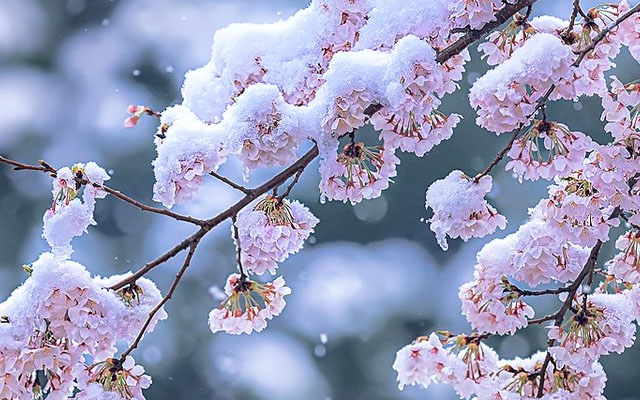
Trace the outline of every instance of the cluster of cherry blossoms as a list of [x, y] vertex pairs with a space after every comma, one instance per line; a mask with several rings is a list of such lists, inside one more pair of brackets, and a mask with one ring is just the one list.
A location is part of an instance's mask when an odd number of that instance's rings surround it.
[[[32, 399], [44, 396], [54, 399], [70, 399], [75, 391], [77, 399], [144, 399], [141, 390], [148, 387], [151, 381], [140, 366], [135, 366], [130, 356], [122, 362], [112, 358], [116, 355], [118, 341], [132, 342], [146, 320], [149, 312], [162, 297], [154, 283], [143, 277], [134, 284], [116, 291], [110, 290], [108, 285], [128, 275], [105, 278], [92, 277], [83, 265], [58, 257], [51, 253], [44, 253], [33, 263], [24, 267], [31, 275], [0, 306], [1, 323], [0, 348], [0, 397], [8, 399]], [[158, 322], [167, 316], [162, 310], [150, 321], [148, 332], [152, 332]], [[95, 361], [94, 365], [85, 365], [86, 356]], [[108, 364], [110, 368], [95, 367]]]
[[[183, 102], [159, 113], [144, 106], [129, 106], [125, 127], [133, 127], [144, 114], [160, 118], [155, 140], [153, 199], [168, 209], [192, 200], [209, 179], [221, 179], [246, 195], [218, 219], [200, 220], [126, 199], [141, 208], [197, 224], [201, 230], [164, 256], [165, 260], [188, 248], [190, 253], [165, 298], [150, 280], [128, 274], [108, 278], [92, 277], [85, 267], [70, 260], [72, 239], [94, 225], [95, 200], [116, 193], [103, 186], [110, 176], [93, 162], [56, 170], [35, 168], [53, 174], [53, 204], [43, 217], [43, 236], [52, 248], [26, 269], [31, 275], [0, 307], [0, 396], [5, 399], [141, 399], [151, 380], [129, 354], [166, 314], [163, 309], [188, 265], [201, 237], [225, 219], [231, 219], [239, 272], [227, 277], [224, 301], [210, 312], [208, 322], [212, 333], [248, 334], [264, 330], [269, 320], [283, 312], [290, 290], [281, 276], [269, 282], [251, 275], [274, 275], [279, 264], [301, 249], [319, 221], [303, 204], [288, 197], [305, 167], [317, 154], [321, 203], [326, 199], [354, 203], [379, 197], [398, 174], [399, 152], [409, 152], [421, 157], [451, 136], [462, 116], [441, 111], [442, 98], [457, 90], [470, 55], [466, 48], [473, 36], [508, 10], [514, 18], [503, 30], [491, 33], [479, 49], [494, 68], [475, 81], [468, 96], [479, 126], [497, 134], [516, 131], [508, 146], [485, 171], [473, 177], [457, 170], [429, 185], [425, 205], [434, 213], [428, 221], [440, 247], [448, 249], [447, 238], [481, 238], [506, 228], [507, 221], [485, 198], [492, 190], [491, 170], [506, 154], [507, 168], [520, 180], [549, 180], [548, 195], [530, 210], [530, 218], [514, 233], [490, 242], [478, 253], [473, 278], [458, 289], [463, 313], [474, 331], [470, 334], [432, 333], [399, 350], [394, 366], [400, 386], [448, 383], [464, 399], [603, 399], [605, 375], [598, 358], [633, 345], [640, 305], [640, 85], [606, 77], [623, 45], [638, 59], [640, 51], [640, 13], [633, 14], [627, 1], [576, 11], [570, 21], [515, 12], [534, 3], [515, 0], [313, 0], [309, 7], [275, 24], [234, 24], [215, 33], [210, 62], [186, 74], [182, 90]], [[576, 100], [581, 96], [600, 96], [610, 144], [601, 144], [561, 122], [546, 119], [547, 101]], [[513, 334], [531, 324], [549, 322], [549, 348], [524, 359], [504, 360], [483, 341], [492, 335]], [[265, 185], [250, 190], [217, 174], [218, 169], [233, 157], [243, 165], [247, 182], [251, 171], [265, 167], [291, 166]], [[601, 271], [595, 268], [598, 252], [622, 218], [628, 229], [615, 243], [620, 252]], [[558, 294], [563, 307], [550, 317], [534, 320], [536, 311], [526, 300], [528, 296]], [[117, 358], [119, 339], [131, 346]], [[377, 133], [366, 138], [361, 129], [367, 125]], [[278, 188], [294, 177], [285, 193], [278, 195]], [[603, 274], [597, 293], [588, 288]], [[540, 285], [563, 285], [551, 290]]]
[[[505, 166], [519, 180], [549, 180], [548, 195], [529, 211], [530, 217], [515, 233], [488, 242], [478, 254], [473, 280], [459, 287], [462, 310], [474, 333], [455, 335], [442, 331], [420, 338], [398, 351], [394, 365], [400, 387], [417, 384], [427, 388], [432, 383], [448, 383], [464, 399], [603, 399], [606, 378], [599, 357], [622, 352], [634, 343], [639, 314], [640, 269], [640, 184], [640, 86], [635, 82], [624, 84], [612, 75], [609, 85], [604, 73], [615, 66], [613, 60], [624, 45], [637, 56], [639, 15], [624, 16], [631, 8], [624, 2], [599, 6], [582, 13], [583, 19], [570, 23], [548, 15], [532, 19], [518, 14], [504, 30], [492, 33], [480, 47], [490, 65], [497, 66], [478, 79], [470, 90], [470, 103], [478, 112], [477, 124], [497, 134], [515, 131], [503, 155], [511, 159]], [[472, 178], [457, 170], [432, 184], [427, 191], [426, 207], [434, 212], [428, 223], [440, 244], [446, 251], [445, 237], [459, 238], [484, 237], [507, 223], [484, 199], [491, 189], [490, 166], [488, 170]], [[612, 135], [610, 143], [598, 144], [587, 133], [575, 132], [561, 122], [548, 120], [545, 111], [547, 100], [575, 100], [584, 95], [601, 97], [606, 131]], [[512, 335], [532, 324], [548, 324], [548, 348], [526, 359], [502, 360], [483, 341], [493, 335]], [[619, 252], [600, 269], [595, 267], [601, 247], [622, 220], [629, 229], [615, 241]], [[536, 311], [527, 301], [527, 297], [556, 295], [563, 306], [553, 314], [535, 319]], [[541, 110], [542, 118], [534, 118]]]
[[433, 383], [446, 383], [452, 386], [460, 397], [466, 399], [472, 398], [480, 400], [502, 399], [507, 400], [534, 399], [602, 399], [606, 378], [602, 366], [595, 361], [585, 371], [573, 369], [567, 366], [556, 368], [549, 364], [545, 365], [546, 377], [542, 386], [543, 396], [539, 396], [541, 384], [537, 379], [544, 364], [545, 352], [539, 352], [526, 359], [500, 360], [495, 351], [481, 342], [483, 338], [481, 335], [453, 335], [445, 330], [420, 339], [398, 351], [393, 367], [397, 371], [400, 390], [406, 385], [419, 385], [427, 388]]

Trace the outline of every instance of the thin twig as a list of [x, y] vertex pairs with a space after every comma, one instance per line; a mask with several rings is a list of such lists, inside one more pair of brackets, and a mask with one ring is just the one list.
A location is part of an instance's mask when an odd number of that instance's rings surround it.
[[13, 160], [7, 158], [0, 155], [0, 162], [5, 164], [12, 165], [14, 170], [30, 170], [39, 171], [52, 174], [54, 177], [57, 172], [54, 168], [44, 161], [40, 160], [39, 163], [41, 165], [32, 165], [26, 164]]
[[562, 293], [566, 293], [570, 291], [570, 286], [562, 287], [554, 289], [548, 289], [536, 291], [520, 289], [515, 290], [522, 296], [534, 296], [553, 295], [557, 295]]
[[242, 192], [246, 195], [251, 195], [252, 190], [236, 183], [228, 178], [225, 177], [213, 171], [212, 170], [209, 174], [224, 183], [237, 190]]
[[486, 169], [479, 174], [474, 178], [474, 182], [478, 182], [481, 178], [489, 174], [494, 167], [498, 164], [511, 149], [515, 141], [521, 132], [525, 124], [520, 124], [519, 128], [514, 131], [507, 144], [495, 157], [492, 161], [486, 168]]
[[146, 320], [139, 332], [136, 338], [125, 352], [121, 355], [120, 359], [123, 360], [138, 346], [144, 335], [147, 329], [151, 323], [156, 313], [170, 300], [187, 268], [189, 267], [199, 241], [196, 241], [190, 244], [189, 250], [182, 266], [176, 274], [172, 284], [169, 290], [162, 300], [154, 307], [148, 315]]
[[297, 171], [292, 181], [289, 185], [286, 190], [283, 194], [279, 196], [279, 199], [282, 200], [287, 197], [288, 197], [290, 193], [293, 188], [298, 182], [304, 170], [304, 168], [302, 168]]
[[180, 214], [166, 209], [149, 206], [134, 199], [124, 194], [119, 191], [104, 185], [92, 184], [93, 187], [99, 188], [111, 195], [144, 211], [150, 212], [167, 216], [177, 220], [191, 223], [197, 225], [202, 226], [206, 223], [204, 220]]
[[574, 63], [574, 67], [575, 66], [579, 65], [586, 55], [591, 51], [614, 29], [621, 23], [630, 17], [635, 13], [640, 11], [640, 2], [630, 9], [608, 26], [600, 31], [598, 35], [594, 38], [590, 44], [579, 52], [579, 56]]
[[535, 319], [528, 320], [528, 325], [532, 325], [539, 324], [549, 321], [553, 320], [556, 318], [557, 312], [556, 313], [550, 314], [546, 316]]
[[[205, 221], [203, 220], [173, 212], [166, 209], [149, 206], [138, 201], [118, 191], [107, 186], [91, 182], [83, 178], [75, 178], [76, 183], [83, 185], [90, 185], [96, 188], [103, 190], [109, 194], [142, 210], [145, 211], [168, 216], [174, 219], [187, 222], [201, 226], [205, 225]], [[14, 166], [13, 170], [29, 170], [47, 173], [54, 177], [56, 176], [57, 170], [44, 161], [40, 160], [38, 165], [31, 165], [23, 163], [0, 156], [0, 163], [3, 163]]]
[[578, 13], [581, 12], [580, 1], [581, 0], [574, 0], [573, 4], [573, 8], [569, 24], [565, 32], [570, 33], [573, 29]]

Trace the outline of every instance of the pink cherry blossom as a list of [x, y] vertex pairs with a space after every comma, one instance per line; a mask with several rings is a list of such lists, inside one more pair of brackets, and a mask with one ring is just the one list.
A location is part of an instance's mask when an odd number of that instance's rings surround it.
[[501, 215], [484, 199], [485, 195], [491, 191], [492, 183], [492, 176], [483, 176], [477, 182], [460, 171], [452, 171], [447, 177], [431, 184], [426, 193], [426, 208], [433, 209], [433, 216], [429, 220], [431, 230], [436, 234], [436, 238], [439, 244], [445, 251], [448, 247], [446, 237], [459, 238], [466, 241], [472, 237], [483, 237], [494, 232], [498, 227], [504, 229], [506, 225], [506, 219]]
[[274, 197], [268, 195], [257, 203], [253, 209], [239, 212], [236, 224], [240, 242], [235, 244], [241, 248], [241, 260], [244, 267], [253, 273], [261, 275], [267, 271], [274, 275], [278, 263], [283, 261], [290, 255], [299, 251], [319, 220], [303, 205], [297, 201], [291, 201]]

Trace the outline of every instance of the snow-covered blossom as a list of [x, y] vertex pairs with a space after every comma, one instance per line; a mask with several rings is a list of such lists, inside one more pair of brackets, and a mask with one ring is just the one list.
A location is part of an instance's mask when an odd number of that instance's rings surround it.
[[483, 176], [477, 182], [460, 171], [451, 171], [447, 177], [431, 184], [426, 193], [426, 208], [433, 209], [433, 216], [429, 221], [431, 230], [436, 234], [436, 238], [439, 244], [445, 251], [448, 247], [446, 236], [453, 238], [459, 237], [465, 241], [472, 237], [483, 237], [494, 232], [497, 228], [504, 229], [506, 225], [506, 219], [501, 215], [484, 199], [485, 195], [491, 191], [492, 183], [492, 176]]
[[278, 263], [283, 261], [290, 255], [299, 251], [319, 220], [301, 203], [267, 195], [250, 210], [244, 210], [238, 214], [236, 225], [240, 242], [235, 244], [241, 248], [241, 260], [243, 267], [252, 272], [260, 275], [267, 271], [274, 275]]
[[299, 129], [295, 108], [286, 104], [277, 87], [273, 85], [256, 84], [248, 88], [243, 96], [239, 97], [234, 105], [228, 108], [223, 117], [226, 124], [225, 131], [229, 133], [227, 139], [229, 153], [237, 154], [247, 168], [253, 168], [277, 165], [282, 166], [294, 161], [296, 157], [296, 150], [302, 138], [302, 134]]
[[[162, 296], [151, 282], [143, 278], [138, 281], [139, 288], [135, 301], [127, 302], [123, 292], [115, 292], [103, 287], [108, 280], [92, 278], [84, 267], [76, 262], [61, 259], [47, 252], [28, 267], [29, 277], [0, 307], [3, 321], [0, 325], [0, 370], [4, 370], [7, 375], [0, 380], [0, 391], [4, 398], [19, 399], [32, 399], [39, 391], [55, 399], [66, 398], [82, 375], [86, 355], [96, 359], [106, 359], [115, 355], [117, 340], [132, 341], [142, 326], [149, 312]], [[42, 370], [49, 380], [44, 386], [35, 379], [37, 370]], [[157, 320], [167, 317], [162, 309], [147, 333], [151, 332]], [[11, 395], [3, 393], [5, 389], [11, 391]]]
[[157, 141], [157, 148], [158, 156], [153, 162], [156, 181], [154, 185], [154, 200], [161, 202], [167, 207], [171, 207], [175, 204], [191, 199], [203, 183], [204, 176], [217, 169], [226, 159], [226, 150], [223, 143], [224, 134], [220, 125], [208, 125], [199, 120], [188, 110], [180, 106], [170, 108], [164, 112], [162, 122], [166, 127], [165, 138]]
[[547, 180], [557, 176], [567, 176], [572, 172], [580, 169], [587, 152], [593, 146], [590, 138], [582, 133], [570, 131], [566, 125], [555, 122], [548, 122], [544, 120], [536, 120], [528, 131], [518, 139], [514, 143], [507, 155], [513, 160], [507, 163], [506, 170], [512, 170], [521, 179], [536, 180], [540, 177]]
[[587, 296], [586, 306], [579, 301], [574, 302], [576, 311], [565, 323], [562, 327], [553, 326], [549, 328], [548, 336], [557, 343], [548, 349], [558, 366], [568, 366], [579, 371], [589, 371], [595, 361], [601, 356], [613, 352], [620, 353], [633, 344], [635, 337], [636, 327], [633, 323], [635, 316], [629, 298], [623, 294], [605, 294], [598, 293]]
[[482, 336], [476, 334], [470, 335], [454, 335], [444, 332], [432, 333], [427, 337], [420, 337], [413, 343], [404, 347], [397, 352], [393, 367], [398, 373], [397, 379], [401, 390], [405, 385], [421, 385], [426, 388], [432, 383], [447, 383], [453, 386], [461, 397], [468, 399], [497, 368], [498, 357], [494, 350], [482, 343]]
[[401, 162], [395, 155], [393, 149], [386, 146], [367, 146], [362, 142], [351, 141], [345, 145], [342, 151], [336, 156], [334, 151], [328, 150], [321, 155], [320, 170], [320, 188], [323, 199], [348, 201], [354, 204], [359, 202], [363, 199], [370, 199], [379, 197], [382, 191], [388, 187], [392, 177], [396, 176], [396, 165]]
[[225, 292], [228, 297], [221, 303], [219, 307], [212, 310], [209, 315], [209, 327], [213, 333], [223, 331], [232, 334], [249, 334], [254, 331], [259, 332], [265, 328], [268, 320], [280, 314], [286, 305], [284, 297], [291, 293], [291, 289], [286, 286], [283, 277], [278, 277], [272, 282], [263, 284], [250, 280], [238, 274], [232, 274], [228, 277], [225, 287]]
[[[540, 382], [539, 376], [546, 357], [546, 352], [538, 352], [527, 358], [516, 358], [512, 360], [500, 360], [498, 364], [499, 369], [494, 376], [494, 385], [478, 396], [478, 399], [531, 400], [538, 398]], [[577, 371], [565, 366], [561, 368], [554, 367], [552, 363], [548, 363], [545, 372], [545, 376], [542, 399], [570, 400], [591, 399], [600, 399], [605, 388], [606, 376], [602, 367], [599, 363], [595, 362], [588, 371]]]
[[525, 42], [521, 47], [514, 51], [509, 59], [488, 72], [476, 81], [470, 90], [469, 96], [471, 106], [479, 113], [476, 122], [482, 127], [498, 134], [516, 129], [519, 125], [527, 122], [534, 112], [537, 100], [554, 84], [558, 85], [564, 81], [571, 81], [571, 67], [574, 57], [570, 47], [563, 44], [559, 38], [551, 34], [543, 33], [538, 33]]
[[588, 248], [575, 245], [550, 232], [548, 226], [542, 221], [534, 219], [520, 227], [515, 236], [514, 248], [510, 257], [511, 269], [507, 273], [517, 281], [524, 282], [532, 287], [554, 280], [558, 282], [567, 282], [576, 278], [582, 269], [589, 256], [590, 251]]
[[504, 334], [508, 333], [512, 334], [517, 330], [527, 326], [529, 318], [534, 316], [534, 309], [524, 302], [519, 292], [513, 289], [504, 273], [511, 270], [510, 255], [513, 253], [516, 239], [513, 234], [503, 239], [495, 239], [484, 246], [477, 256], [477, 262], [474, 273], [474, 280], [460, 286], [459, 297], [462, 303], [462, 312], [473, 328], [481, 332]]
[[[111, 178], [103, 169], [93, 162], [85, 164], [80, 163], [76, 164], [71, 168], [65, 167], [59, 169], [53, 181], [53, 200], [52, 207], [46, 211], [43, 217], [43, 231], [42, 235], [50, 246], [55, 254], [63, 258], [68, 258], [73, 251], [71, 244], [73, 237], [79, 236], [86, 232], [89, 225], [96, 224], [93, 218], [96, 198], [103, 198], [107, 193], [99, 187], [107, 180]], [[85, 181], [82, 201], [77, 197], [82, 186]]]
[[636, 230], [630, 230], [618, 238], [615, 245], [620, 252], [611, 260], [607, 263], [608, 273], [626, 282], [634, 284], [640, 283], [640, 233]]
[[87, 368], [86, 374], [80, 381], [80, 385], [81, 390], [76, 398], [82, 399], [127, 400], [145, 400], [142, 390], [148, 388], [151, 384], [151, 377], [144, 374], [145, 370], [141, 365], [136, 365], [135, 361], [132, 356], [128, 355], [124, 360], [121, 359], [109, 358], [104, 361], [95, 363]]

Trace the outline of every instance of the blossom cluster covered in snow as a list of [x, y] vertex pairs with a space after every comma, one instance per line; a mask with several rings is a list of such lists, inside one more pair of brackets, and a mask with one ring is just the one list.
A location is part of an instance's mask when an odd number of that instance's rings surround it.
[[[201, 238], [223, 220], [231, 218], [239, 271], [228, 276], [222, 303], [211, 310], [208, 322], [212, 333], [248, 334], [264, 330], [270, 320], [283, 312], [290, 289], [281, 276], [267, 283], [251, 275], [275, 274], [279, 264], [301, 249], [320, 221], [301, 203], [291, 199], [291, 190], [315, 153], [319, 156], [320, 198], [355, 203], [379, 197], [398, 174], [399, 152], [409, 152], [421, 157], [451, 136], [462, 116], [441, 111], [442, 98], [458, 89], [468, 60], [468, 33], [482, 29], [517, 0], [313, 0], [309, 7], [275, 24], [234, 24], [215, 33], [210, 62], [185, 75], [182, 103], [158, 112], [144, 106], [129, 106], [125, 127], [133, 127], [144, 114], [159, 118], [155, 147], [153, 199], [168, 209], [192, 200], [209, 179], [220, 179], [246, 195], [218, 219], [202, 220], [142, 204], [104, 186], [110, 175], [93, 162], [66, 168], [33, 168], [53, 175], [53, 201], [43, 218], [43, 236], [52, 249], [24, 268], [31, 275], [0, 307], [0, 396], [15, 399], [141, 399], [151, 380], [129, 354], [166, 314], [163, 308], [185, 271]], [[516, 14], [503, 30], [491, 33], [479, 49], [493, 68], [474, 82], [469, 94], [470, 105], [477, 111], [477, 125], [497, 134], [515, 131], [508, 145], [486, 170], [472, 177], [457, 169], [428, 186], [425, 205], [433, 214], [427, 221], [439, 245], [447, 251], [448, 239], [481, 238], [506, 228], [507, 220], [485, 198], [492, 190], [491, 170], [505, 156], [510, 159], [505, 167], [519, 180], [549, 180], [548, 197], [539, 201], [516, 232], [490, 242], [478, 253], [473, 278], [458, 289], [463, 313], [474, 331], [467, 335], [440, 331], [420, 338], [398, 351], [394, 365], [400, 386], [449, 383], [463, 399], [603, 399], [605, 375], [598, 358], [633, 345], [640, 308], [640, 85], [606, 77], [623, 45], [638, 59], [640, 51], [640, 16], [613, 23], [631, 8], [625, 0], [575, 13], [572, 20]], [[186, 261], [164, 299], [150, 279], [129, 274], [106, 278], [92, 277], [85, 267], [71, 260], [71, 241], [93, 225], [96, 200], [110, 193], [142, 209], [197, 224], [201, 230], [146, 267], [152, 268], [188, 248]], [[547, 101], [575, 100], [582, 96], [600, 97], [606, 129], [613, 139], [603, 145], [546, 115]], [[549, 348], [526, 359], [504, 360], [483, 341], [492, 335], [512, 335], [528, 325], [548, 322]], [[253, 169], [291, 166], [264, 185], [250, 190], [217, 174], [218, 169], [233, 157], [243, 166], [247, 180]], [[596, 271], [598, 251], [622, 218], [628, 229], [615, 243], [620, 253]], [[557, 295], [564, 305], [555, 315], [537, 320], [527, 296]], [[366, 138], [360, 129], [369, 124], [377, 134]], [[595, 294], [588, 288], [597, 283], [598, 275], [605, 275]], [[120, 340], [131, 347], [118, 349]]]
[[[398, 351], [394, 365], [400, 386], [449, 383], [463, 399], [604, 399], [605, 373], [599, 362], [600, 356], [622, 352], [634, 343], [638, 319], [640, 216], [640, 127], [639, 121], [640, 87], [636, 82], [625, 84], [614, 76], [606, 78], [605, 73], [615, 66], [614, 59], [624, 45], [636, 57], [638, 20], [637, 14], [618, 24], [613, 22], [631, 8], [625, 3], [604, 5], [585, 11], [583, 19], [572, 24], [554, 17], [537, 17], [531, 20], [519, 14], [504, 30], [493, 32], [479, 48], [493, 68], [473, 84], [468, 98], [478, 114], [477, 124], [494, 133], [515, 132], [503, 154], [508, 160], [506, 167], [519, 180], [549, 180], [548, 195], [529, 211], [530, 218], [514, 233], [487, 243], [478, 254], [473, 280], [460, 286], [459, 295], [463, 313], [474, 332], [469, 335], [438, 332], [418, 339]], [[497, 227], [504, 228], [505, 222], [490, 224], [491, 218], [499, 217], [483, 197], [492, 190], [490, 176], [486, 172], [471, 178], [455, 170], [445, 178], [435, 182], [428, 188], [426, 206], [434, 212], [429, 222], [441, 246], [445, 237], [467, 239], [493, 233]], [[586, 133], [574, 131], [560, 121], [547, 120], [545, 108], [550, 100], [575, 100], [584, 95], [601, 97], [606, 131], [612, 135], [609, 144], [599, 144]], [[512, 335], [532, 324], [548, 324], [548, 348], [525, 359], [499, 360], [494, 351], [482, 342], [491, 335]], [[615, 241], [619, 253], [600, 270], [596, 268], [599, 250], [622, 220], [628, 230]], [[563, 306], [553, 314], [537, 317], [528, 297], [557, 295]], [[606, 29], [608, 34], [595, 37]]]
[[[66, 259], [62, 259], [51, 253], [45, 253], [26, 268], [30, 273], [24, 284], [15, 290], [6, 301], [0, 304], [0, 314], [2, 318], [0, 325], [0, 363], [3, 373], [0, 379], [0, 397], [6, 399], [31, 399], [40, 394], [55, 399], [67, 399], [78, 389], [78, 398], [95, 399], [103, 398], [124, 399], [143, 399], [141, 390], [150, 384], [150, 378], [144, 375], [140, 366], [134, 367], [132, 357], [121, 364], [113, 358], [116, 354], [118, 341], [132, 342], [145, 322], [149, 312], [162, 297], [154, 283], [145, 278], [139, 279], [135, 285], [113, 292], [108, 286], [126, 276], [113, 276], [108, 278], [92, 277], [83, 265]], [[166, 318], [166, 313], [160, 311], [150, 323], [148, 332], [153, 330], [158, 321]], [[100, 363], [115, 363], [105, 372], [105, 368], [95, 368]], [[85, 365], [87, 355], [94, 361], [93, 365]], [[112, 382], [107, 373], [118, 377]], [[92, 382], [100, 383], [100, 387], [93, 387]], [[132, 291], [136, 292], [134, 296], [128, 294]]]

